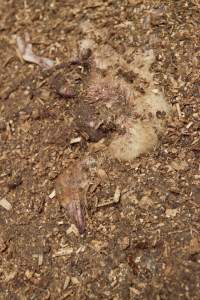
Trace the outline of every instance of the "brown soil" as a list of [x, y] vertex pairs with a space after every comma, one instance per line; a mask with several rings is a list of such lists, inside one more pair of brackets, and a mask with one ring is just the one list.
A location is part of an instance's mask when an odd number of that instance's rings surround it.
[[[0, 0], [0, 59], [1, 63], [0, 86], [0, 201], [5, 200], [12, 206], [5, 208], [0, 205], [0, 300], [89, 299], [200, 299], [200, 235], [200, 165], [199, 114], [200, 84], [199, 74], [200, 66], [200, 6], [198, 0], [160, 1], [129, 0], [45, 1], [6, 1]], [[87, 36], [82, 27], [86, 21], [96, 29], [95, 45], [110, 47], [129, 64], [137, 52], [153, 49], [156, 58], [151, 68], [155, 83], [161, 88], [172, 109], [166, 120], [166, 131], [159, 133], [159, 142], [152, 152], [137, 157], [133, 162], [120, 161], [112, 158], [106, 151], [113, 136], [125, 134], [117, 119], [130, 117], [130, 106], [121, 88], [100, 79], [107, 76], [106, 71], [96, 72], [92, 59], [92, 51], [81, 52], [79, 43]], [[65, 209], [61, 207], [56, 196], [52, 196], [57, 176], [73, 162], [85, 159], [91, 167], [88, 174], [89, 186], [86, 197], [86, 231], [81, 237], [69, 218]], [[29, 32], [35, 53], [56, 60], [56, 66], [46, 72], [36, 65], [21, 61], [16, 52], [15, 34], [22, 36]], [[138, 78], [134, 72], [123, 69], [116, 63], [115, 69], [118, 80], [122, 78], [141, 94], [145, 94], [147, 82]], [[163, 119], [163, 111], [158, 111], [155, 117]], [[135, 114], [134, 119], [141, 120], [142, 116]], [[110, 113], [110, 99], [114, 104]]]

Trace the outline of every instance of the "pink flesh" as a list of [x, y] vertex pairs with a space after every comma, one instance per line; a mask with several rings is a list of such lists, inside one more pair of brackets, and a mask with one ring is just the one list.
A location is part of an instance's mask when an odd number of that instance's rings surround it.
[[81, 235], [82, 234], [83, 234], [85, 230], [85, 219], [82, 206], [81, 205], [80, 201], [76, 200], [72, 201], [68, 204], [68, 211], [71, 218], [73, 222], [74, 222], [78, 229]]

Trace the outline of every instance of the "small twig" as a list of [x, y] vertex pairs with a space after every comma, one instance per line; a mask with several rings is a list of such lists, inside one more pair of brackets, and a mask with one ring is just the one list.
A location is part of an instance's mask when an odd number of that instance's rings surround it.
[[179, 119], [183, 118], [182, 117], [181, 109], [180, 108], [180, 104], [178, 103], [176, 103], [176, 107]]

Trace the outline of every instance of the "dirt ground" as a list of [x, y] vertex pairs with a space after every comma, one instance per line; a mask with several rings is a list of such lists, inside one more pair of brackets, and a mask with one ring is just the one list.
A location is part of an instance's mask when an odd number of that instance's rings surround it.
[[[200, 125], [200, 5], [198, 0], [161, 1], [139, 0], [90, 0], [0, 1], [0, 192], [0, 300], [91, 299], [156, 299], [200, 299], [200, 145], [199, 133]], [[145, 119], [143, 115], [133, 114], [134, 106], [127, 101], [127, 94], [107, 80], [108, 69], [97, 72], [92, 58], [99, 48], [113, 51], [112, 75], [139, 95], [145, 95], [148, 82], [140, 78], [128, 68], [138, 52], [153, 51], [155, 59], [150, 68], [155, 86], [162, 91], [170, 108], [170, 113], [156, 111], [156, 119], [165, 119], [164, 130], [159, 132], [157, 144], [150, 151], [130, 160], [117, 159], [106, 152], [113, 138], [117, 135], [122, 136], [126, 130], [120, 123], [121, 118]], [[54, 194], [57, 176], [65, 169], [83, 159], [89, 161], [90, 169], [87, 175], [89, 183], [85, 201], [86, 226], [84, 235], [80, 235]], [[40, 66], [22, 61], [16, 51], [15, 35], [23, 37], [27, 31], [30, 36], [34, 52], [56, 61], [56, 67], [44, 71]], [[80, 42], [92, 36], [96, 49], [80, 49]], [[115, 63], [115, 57], [121, 58]], [[150, 112], [147, 117], [153, 118]]]

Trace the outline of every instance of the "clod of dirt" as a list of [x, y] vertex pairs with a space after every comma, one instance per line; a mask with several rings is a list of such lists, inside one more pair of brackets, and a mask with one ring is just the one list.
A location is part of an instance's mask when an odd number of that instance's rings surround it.
[[153, 205], [153, 201], [152, 200], [149, 196], [145, 195], [146, 196], [143, 196], [141, 200], [140, 200], [138, 205], [139, 205], [140, 208], [148, 210], [150, 206], [151, 207]]
[[86, 188], [88, 184], [87, 179], [87, 175], [81, 162], [78, 161], [73, 163], [57, 178], [56, 187], [56, 194], [61, 205], [63, 207], [67, 210], [68, 214], [72, 221], [77, 227], [81, 235], [85, 230], [84, 202]]
[[21, 183], [22, 185], [22, 177], [20, 175], [16, 175], [12, 177], [8, 182], [8, 184], [7, 184], [9, 189], [13, 189], [20, 185]]
[[171, 218], [176, 217], [177, 214], [179, 210], [177, 209], [173, 209], [167, 208], [169, 209], [166, 209], [165, 213], [167, 218]]

